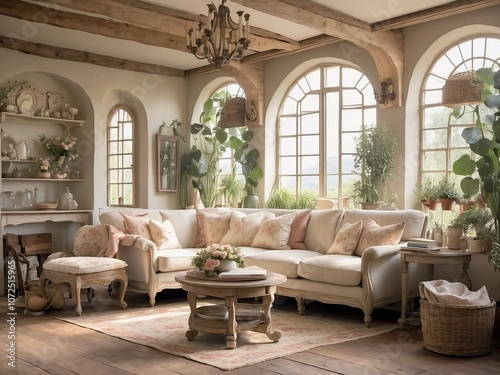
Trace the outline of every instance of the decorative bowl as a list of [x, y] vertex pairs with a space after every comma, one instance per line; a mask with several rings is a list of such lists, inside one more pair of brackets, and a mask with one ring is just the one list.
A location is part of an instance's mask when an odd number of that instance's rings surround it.
[[50, 202], [40, 202], [36, 204], [37, 209], [42, 210], [54, 210], [57, 208], [58, 204], [56, 201], [56, 203]]

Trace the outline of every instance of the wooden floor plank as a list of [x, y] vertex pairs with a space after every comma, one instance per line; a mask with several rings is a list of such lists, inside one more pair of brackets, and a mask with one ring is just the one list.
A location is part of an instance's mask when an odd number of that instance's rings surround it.
[[[378, 374], [431, 375], [453, 374], [460, 375], [500, 375], [500, 340], [494, 340], [491, 354], [470, 358], [441, 355], [425, 349], [421, 333], [418, 329], [396, 330], [380, 335], [333, 345], [318, 347], [307, 351], [229, 371], [225, 371], [181, 357], [168, 354], [146, 346], [139, 345], [65, 322], [55, 317], [74, 316], [74, 302], [70, 299], [62, 311], [50, 311], [45, 315], [37, 317], [23, 315], [23, 310], [18, 310], [16, 326], [17, 354], [15, 371], [8, 367], [5, 360], [0, 361], [0, 374], [59, 375], [124, 375], [139, 374], [218, 375], [230, 373], [236, 375], [282, 375], [308, 374], [323, 375], [374, 375]], [[97, 297], [90, 305], [85, 305], [83, 314], [102, 314], [120, 310], [112, 303], [108, 302], [106, 292], [99, 289]], [[149, 309], [147, 293], [132, 291], [127, 293], [126, 299], [129, 304], [128, 309]], [[332, 321], [340, 313], [359, 313], [357, 309], [347, 310], [343, 307], [313, 303], [308, 308], [308, 314], [331, 310]], [[6, 359], [8, 343], [7, 335], [8, 325], [5, 319], [0, 319], [0, 355]], [[186, 300], [184, 295], [177, 291], [158, 294], [157, 305]], [[392, 321], [394, 314], [376, 310], [375, 319]], [[0, 310], [5, 311], [7, 304], [5, 297], [0, 297]], [[303, 320], [308, 317], [296, 315]]]

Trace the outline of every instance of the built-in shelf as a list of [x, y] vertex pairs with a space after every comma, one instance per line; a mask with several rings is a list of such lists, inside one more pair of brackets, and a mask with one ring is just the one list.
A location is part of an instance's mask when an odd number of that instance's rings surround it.
[[86, 225], [91, 223], [91, 218], [92, 210], [18, 210], [14, 211], [1, 211], [2, 226], [39, 223], [44, 222], [74, 222]]
[[83, 120], [72, 120], [59, 118], [49, 117], [41, 117], [21, 114], [17, 114], [8, 112], [0, 112], [0, 123], [8, 122], [14, 124], [34, 124], [32, 125], [41, 124], [58, 124], [66, 127], [67, 128], [75, 127], [79, 127], [83, 125], [85, 121]]

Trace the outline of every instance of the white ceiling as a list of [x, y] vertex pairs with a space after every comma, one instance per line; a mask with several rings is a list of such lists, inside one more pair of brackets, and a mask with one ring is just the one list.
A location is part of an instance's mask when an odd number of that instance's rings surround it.
[[[61, 28], [39, 23], [33, 23], [5, 16], [0, 14], [0, 35], [9, 36], [37, 43], [85, 51], [125, 59], [160, 65], [183, 70], [191, 69], [207, 65], [206, 60], [198, 60], [187, 51], [185, 52], [145, 45], [140, 43], [112, 38], [89, 33]], [[370, 24], [392, 18], [452, 2], [452, 0], [421, 0], [417, 1], [377, 0], [353, 0], [349, 1], [331, 0], [312, 0], [312, 1]], [[298, 41], [310, 38], [322, 34], [313, 28], [300, 25], [227, 1], [226, 5], [230, 7], [232, 15], [239, 10], [243, 10], [250, 14], [250, 25], [265, 29]], [[149, 0], [145, 2], [195, 14], [201, 14], [206, 15], [208, 0]], [[215, 5], [219, 5], [220, 1], [214, 0]]]

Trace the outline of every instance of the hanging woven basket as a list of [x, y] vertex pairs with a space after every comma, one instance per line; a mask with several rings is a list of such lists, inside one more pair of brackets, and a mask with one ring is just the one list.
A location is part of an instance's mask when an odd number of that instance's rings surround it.
[[443, 88], [442, 102], [444, 106], [453, 107], [460, 105], [471, 105], [480, 103], [482, 99], [481, 95], [483, 87], [483, 83], [477, 76], [475, 71], [469, 71], [465, 72], [457, 73], [449, 77]]

